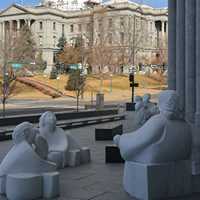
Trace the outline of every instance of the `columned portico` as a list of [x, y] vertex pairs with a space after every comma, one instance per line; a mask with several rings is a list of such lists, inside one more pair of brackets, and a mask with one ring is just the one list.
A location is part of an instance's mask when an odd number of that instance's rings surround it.
[[195, 124], [198, 126], [200, 126], [200, 1], [196, 1], [196, 19], [196, 50], [196, 81], [196, 109], [195, 120]]
[[169, 24], [168, 37], [169, 35], [168, 44], [168, 77], [169, 89], [176, 90], [183, 99], [184, 99], [186, 111], [186, 119], [192, 123], [194, 123], [200, 127], [200, 55], [200, 24], [200, 1], [196, 0], [168, 0], [168, 18]]

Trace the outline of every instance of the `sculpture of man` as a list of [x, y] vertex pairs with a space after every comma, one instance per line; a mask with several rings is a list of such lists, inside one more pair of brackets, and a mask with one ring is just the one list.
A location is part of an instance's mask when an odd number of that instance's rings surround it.
[[147, 106], [147, 111], [148, 109], [151, 115], [149, 118], [156, 114], [159, 114], [159, 111], [157, 106], [153, 103], [149, 101], [151, 97], [151, 94], [147, 93], [143, 96], [143, 101], [142, 101], [144, 106]]
[[138, 94], [135, 98], [135, 100], [137, 103], [135, 105], [135, 124], [139, 124], [143, 125], [151, 116], [151, 115], [148, 109], [148, 106], [146, 106], [143, 104], [142, 97], [139, 95]]
[[[16, 127], [13, 132], [12, 137], [15, 144], [13, 147], [4, 158], [0, 166], [0, 194], [5, 194], [6, 192], [6, 176], [9, 174], [20, 173], [24, 173], [28, 172], [42, 174], [40, 173], [54, 171], [56, 170], [56, 165], [53, 163], [44, 160], [42, 159], [47, 157], [48, 147], [46, 140], [39, 135], [39, 130], [31, 124], [28, 122], [24, 122], [16, 126]], [[34, 144], [35, 152], [32, 146], [32, 144]], [[39, 145], [43, 145], [42, 147]]]
[[68, 132], [64, 132], [62, 128], [56, 127], [57, 120], [55, 115], [52, 112], [48, 111], [44, 113], [43, 114], [39, 120], [39, 129], [42, 136], [46, 139], [49, 146], [49, 151], [48, 155], [50, 159], [50, 161], [56, 163], [58, 169], [59, 168], [64, 168], [68, 163], [69, 156], [68, 151], [71, 149], [77, 149], [81, 150], [81, 148], [79, 145], [72, 136], [68, 130]]
[[114, 142], [119, 148], [122, 156], [124, 160], [128, 161], [132, 161], [144, 163], [162, 163], [175, 161], [187, 159], [189, 152], [191, 144], [191, 131], [189, 123], [185, 119], [185, 112], [183, 103], [180, 97], [176, 92], [171, 90], [167, 90], [160, 93], [159, 92], [158, 101], [160, 113], [161, 114], [155, 115], [148, 120], [141, 128], [134, 132], [126, 134], [120, 135], [122, 136], [116, 135], [114, 138]]

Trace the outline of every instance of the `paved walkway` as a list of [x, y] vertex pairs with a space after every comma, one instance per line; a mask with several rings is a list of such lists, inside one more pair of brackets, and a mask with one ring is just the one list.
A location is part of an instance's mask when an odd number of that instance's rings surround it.
[[[124, 163], [115, 163], [111, 164], [105, 163], [105, 145], [114, 143], [111, 141], [95, 141], [95, 129], [104, 125], [105, 124], [98, 124], [79, 128], [71, 129], [70, 131], [74, 138], [78, 141], [81, 146], [85, 146], [90, 148], [92, 161], [91, 163], [84, 164], [74, 167], [69, 167], [62, 169], [58, 170], [60, 173], [60, 196], [54, 200], [136, 200], [128, 194], [127, 194], [123, 186], [123, 173]], [[124, 133], [132, 132], [141, 127], [134, 124], [134, 112], [123, 112], [123, 108], [120, 111], [121, 114], [126, 114], [129, 116], [124, 120], [122, 120], [115, 122], [104, 123], [107, 124], [118, 124], [122, 123]], [[14, 144], [12, 140], [0, 142], [0, 163], [3, 158], [8, 152]], [[185, 197], [171, 198], [173, 200], [200, 200], [200, 194], [196, 194], [188, 196]], [[5, 196], [0, 195], [0, 200], [8, 200]]]

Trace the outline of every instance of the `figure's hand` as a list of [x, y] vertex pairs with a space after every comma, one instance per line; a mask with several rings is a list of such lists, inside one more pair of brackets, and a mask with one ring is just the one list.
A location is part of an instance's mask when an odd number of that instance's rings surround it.
[[119, 149], [119, 143], [121, 135], [120, 137], [120, 135], [116, 135], [116, 137], [115, 135], [113, 139], [114, 141], [114, 142]]
[[39, 134], [37, 134], [35, 138], [35, 152], [43, 159], [47, 159], [48, 151], [48, 146], [47, 142], [45, 138]]

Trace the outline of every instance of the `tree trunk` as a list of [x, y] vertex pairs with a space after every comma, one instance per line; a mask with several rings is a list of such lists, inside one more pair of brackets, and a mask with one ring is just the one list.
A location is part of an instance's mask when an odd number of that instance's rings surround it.
[[78, 95], [77, 97], [77, 112], [78, 110]]
[[103, 75], [101, 75], [100, 80], [101, 81], [100, 86], [100, 95], [102, 93], [102, 89], [103, 81]]
[[3, 118], [5, 118], [5, 99], [3, 99]]

